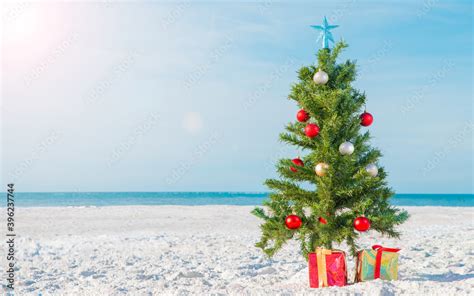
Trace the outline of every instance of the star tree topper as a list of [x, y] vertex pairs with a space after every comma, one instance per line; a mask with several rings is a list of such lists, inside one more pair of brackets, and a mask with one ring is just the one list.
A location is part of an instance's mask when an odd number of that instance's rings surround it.
[[329, 25], [326, 17], [324, 17], [323, 24], [323, 26], [315, 25], [310, 26], [316, 29], [321, 30], [321, 32], [319, 36], [317, 41], [319, 41], [322, 37], [322, 44], [323, 48], [329, 48], [329, 41], [332, 41], [334, 44], [334, 40], [332, 34], [330, 30], [338, 27], [338, 25]]

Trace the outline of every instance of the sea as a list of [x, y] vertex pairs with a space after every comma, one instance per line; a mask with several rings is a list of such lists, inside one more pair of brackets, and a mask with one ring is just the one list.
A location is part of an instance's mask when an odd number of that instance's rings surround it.
[[[237, 205], [242, 206], [257, 205], [261, 205], [264, 200], [268, 198], [268, 193], [262, 192], [258, 193], [246, 192], [15, 192], [15, 206], [22, 207], [49, 207], [104, 206], [143, 205], [185, 205], [189, 206], [210, 205]], [[462, 207], [474, 207], [474, 194], [397, 194], [390, 199], [390, 203], [396, 206], [439, 206]]]

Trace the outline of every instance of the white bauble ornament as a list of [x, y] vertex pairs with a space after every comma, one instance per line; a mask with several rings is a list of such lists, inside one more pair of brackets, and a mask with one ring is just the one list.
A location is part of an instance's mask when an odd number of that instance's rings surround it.
[[351, 155], [354, 151], [354, 145], [350, 142], [343, 142], [339, 147], [339, 152], [343, 155]]
[[327, 83], [329, 78], [327, 73], [319, 69], [318, 72], [317, 71], [313, 77], [313, 81], [317, 84], [321, 84], [319, 85], [325, 84]]
[[366, 172], [372, 177], [376, 177], [378, 174], [378, 169], [376, 165], [372, 163], [370, 164], [368, 164], [365, 168]]
[[315, 167], [315, 171], [317, 175], [321, 177], [326, 175], [327, 170], [329, 167], [329, 165], [325, 163], [318, 163]]

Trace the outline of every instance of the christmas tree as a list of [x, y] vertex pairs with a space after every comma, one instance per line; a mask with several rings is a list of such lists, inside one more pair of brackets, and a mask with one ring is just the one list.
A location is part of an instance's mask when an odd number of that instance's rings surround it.
[[[278, 162], [277, 169], [281, 179], [268, 179], [265, 183], [272, 191], [264, 202], [265, 209], [257, 206], [251, 213], [263, 219], [261, 240], [255, 245], [272, 257], [290, 238], [300, 240], [302, 253], [306, 257], [318, 247], [330, 249], [336, 244], [346, 242], [353, 256], [359, 248], [356, 241], [359, 236], [369, 228], [389, 237], [399, 237], [399, 232], [395, 231], [395, 226], [404, 222], [408, 218], [408, 214], [390, 205], [389, 200], [394, 193], [387, 185], [386, 178], [387, 174], [378, 161], [382, 155], [379, 150], [369, 145], [370, 135], [367, 127], [372, 124], [373, 116], [365, 110], [366, 95], [350, 86], [356, 77], [356, 66], [354, 61], [348, 60], [343, 63], [337, 63], [336, 59], [347, 44], [341, 40], [331, 50], [327, 43], [333, 40], [329, 30], [337, 26], [328, 26], [326, 19], [323, 26], [313, 26], [322, 31], [323, 47], [317, 54], [317, 66], [305, 66], [300, 69], [298, 75], [299, 81], [293, 85], [288, 98], [295, 101], [301, 110], [296, 115], [297, 120], [288, 124], [285, 132], [280, 134], [281, 141], [299, 147], [305, 155], [301, 158], [283, 159]], [[312, 186], [303, 186], [306, 182]]]

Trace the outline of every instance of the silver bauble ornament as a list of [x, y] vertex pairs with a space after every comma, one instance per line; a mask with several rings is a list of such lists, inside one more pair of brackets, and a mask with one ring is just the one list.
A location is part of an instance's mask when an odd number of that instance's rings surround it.
[[329, 78], [327, 73], [319, 69], [315, 74], [313, 77], [313, 81], [317, 84], [318, 84], [322, 85], [327, 83]]
[[339, 147], [339, 152], [343, 155], [351, 155], [354, 151], [354, 145], [350, 142], [343, 142]]
[[376, 165], [372, 163], [370, 164], [368, 164], [365, 168], [366, 172], [372, 177], [376, 177], [378, 174], [378, 169]]

